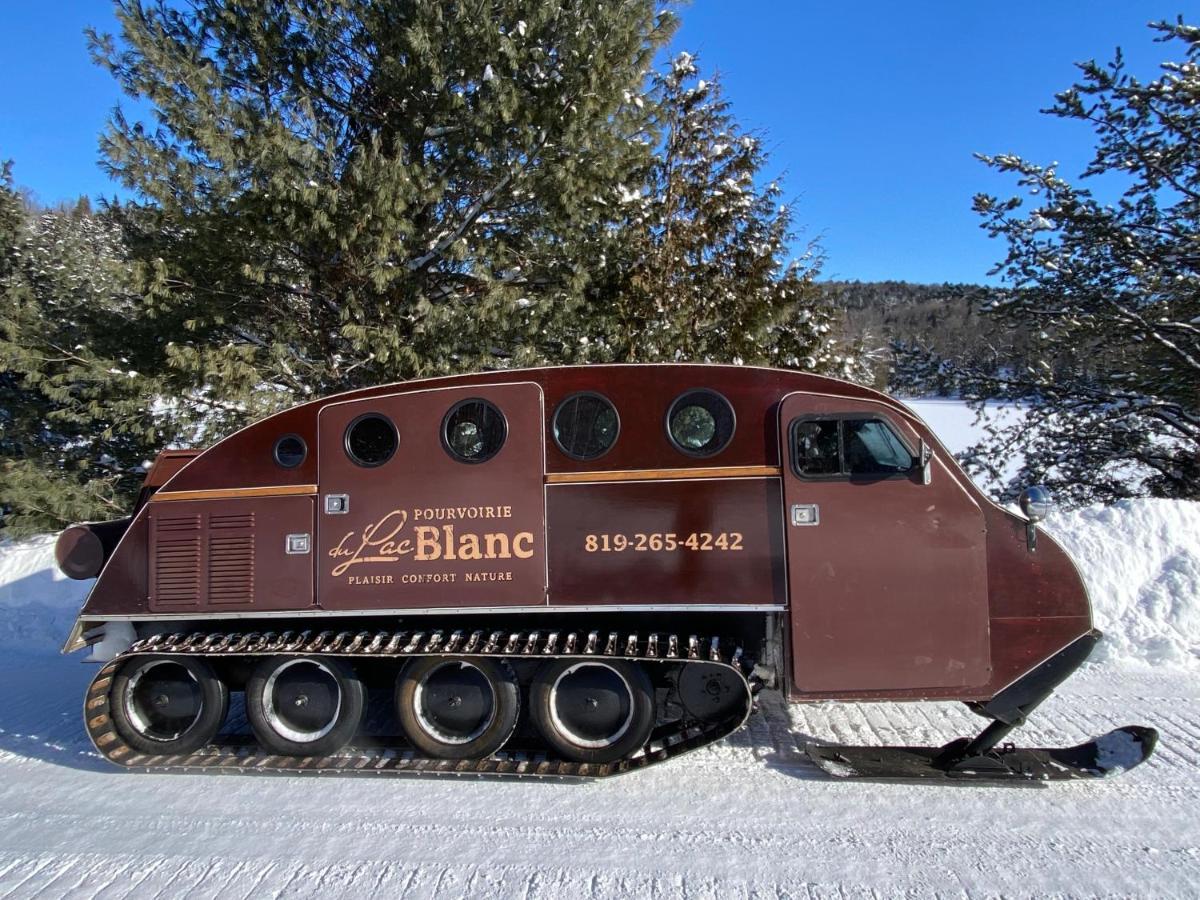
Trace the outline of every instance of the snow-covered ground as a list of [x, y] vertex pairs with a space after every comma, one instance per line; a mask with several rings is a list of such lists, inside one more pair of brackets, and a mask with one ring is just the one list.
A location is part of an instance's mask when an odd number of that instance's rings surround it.
[[[1089, 584], [1106, 647], [1018, 732], [1020, 743], [1066, 746], [1124, 724], [1151, 724], [1162, 732], [1157, 755], [1144, 766], [1112, 781], [1027, 788], [874, 785], [828, 780], [802, 759], [796, 744], [810, 737], [856, 743], [935, 743], [978, 730], [981, 721], [953, 703], [787, 706], [767, 692], [748, 728], [723, 743], [638, 774], [582, 785], [443, 780], [125, 774], [100, 760], [83, 733], [79, 705], [94, 668], [55, 654], [86, 587], [56, 575], [49, 538], [0, 548], [0, 763], [0, 898], [211, 896], [216, 897], [362, 896], [689, 897], [1098, 896], [1195, 897], [1200, 887], [1200, 617], [1200, 504], [1140, 501], [1053, 516], [1047, 527], [1074, 554]], [[932, 413], [914, 403], [954, 448], [969, 440], [970, 416], [941, 403]]]

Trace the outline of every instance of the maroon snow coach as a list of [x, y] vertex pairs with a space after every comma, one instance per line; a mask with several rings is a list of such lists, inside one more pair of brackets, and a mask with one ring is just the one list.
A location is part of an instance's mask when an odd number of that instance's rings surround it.
[[1097, 641], [1084, 584], [1066, 553], [1036, 526], [1049, 500], [1038, 488], [1025, 493], [1022, 518], [988, 501], [914, 412], [885, 394], [828, 378], [761, 368], [678, 364], [546, 368], [441, 378], [360, 390], [300, 405], [249, 426], [203, 451], [165, 451], [155, 463], [130, 519], [71, 527], [58, 541], [59, 565], [74, 578], [98, 576], [65, 649], [91, 645], [105, 663], [86, 694], [85, 724], [99, 751], [114, 763], [137, 768], [462, 773], [597, 777], [641, 768], [727, 736], [745, 723], [760, 688], [778, 689], [790, 701], [954, 700], [991, 721], [978, 736], [938, 748], [805, 745], [814, 763], [836, 775], [1018, 780], [1097, 776], [1138, 764], [1154, 749], [1154, 731], [1131, 726], [1069, 750], [1016, 749], [1000, 740], [1085, 659]]

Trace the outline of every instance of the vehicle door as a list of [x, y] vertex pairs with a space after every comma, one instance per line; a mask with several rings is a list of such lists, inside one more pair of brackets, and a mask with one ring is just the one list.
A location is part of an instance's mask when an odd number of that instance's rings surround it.
[[325, 609], [368, 611], [539, 605], [546, 603], [543, 406], [541, 387], [533, 383], [508, 383], [412, 391], [330, 404], [319, 413], [318, 603]]
[[936, 456], [930, 460], [928, 484], [922, 472], [920, 434], [900, 413], [885, 404], [798, 391], [785, 397], [780, 406], [780, 435], [787, 531], [792, 668], [796, 692], [831, 695], [977, 686], [989, 681], [990, 665], [985, 520], [981, 509], [961, 483], [962, 473]]

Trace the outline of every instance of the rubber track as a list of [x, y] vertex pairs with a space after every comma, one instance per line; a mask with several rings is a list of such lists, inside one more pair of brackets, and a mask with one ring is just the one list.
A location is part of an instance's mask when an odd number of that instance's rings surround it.
[[[703, 641], [691, 635], [684, 644], [676, 635], [651, 634], [643, 641], [635, 634], [589, 632], [448, 630], [343, 632], [328, 631], [224, 633], [198, 632], [158, 635], [139, 641], [101, 668], [86, 693], [84, 715], [87, 732], [99, 752], [112, 763], [129, 768], [178, 771], [343, 774], [417, 774], [552, 779], [598, 779], [643, 769], [720, 740], [741, 728], [753, 709], [751, 690], [741, 666], [741, 647], [726, 655], [717, 638]], [[323, 654], [343, 657], [408, 658], [419, 656], [470, 656], [512, 659], [596, 658], [672, 664], [720, 665], [736, 672], [746, 691], [744, 712], [717, 723], [682, 725], [670, 734], [656, 734], [644, 748], [628, 758], [605, 764], [569, 762], [540, 753], [503, 752], [481, 760], [452, 760], [424, 757], [406, 747], [360, 750], [348, 748], [326, 757], [295, 757], [264, 754], [258, 747], [233, 744], [226, 738], [190, 754], [146, 755], [129, 746], [112, 724], [109, 693], [116, 671], [131, 657], [144, 654], [213, 657], [275, 654], [294, 655]]]

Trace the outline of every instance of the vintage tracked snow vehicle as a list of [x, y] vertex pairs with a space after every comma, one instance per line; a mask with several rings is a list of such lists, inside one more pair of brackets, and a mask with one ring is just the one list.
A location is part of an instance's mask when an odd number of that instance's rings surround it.
[[434, 379], [360, 390], [301, 405], [249, 426], [203, 451], [165, 451], [151, 467], [133, 515], [121, 522], [72, 526], [58, 540], [59, 566], [74, 578], [98, 576], [65, 649], [90, 645], [104, 663], [85, 698], [85, 725], [100, 752], [114, 763], [137, 768], [462, 773], [596, 777], [637, 769], [722, 738], [742, 726], [764, 684], [794, 701], [955, 700], [992, 721], [979, 736], [928, 749], [806, 745], [812, 760], [835, 775], [1023, 780], [1097, 776], [1137, 765], [1153, 751], [1155, 733], [1135, 726], [1066, 750], [1016, 750], [1000, 740], [1085, 659], [1097, 641], [1084, 584], [1064, 550], [1035, 527], [1049, 498], [1029, 491], [1023, 519], [988, 501], [911, 409], [881, 393], [832, 379], [761, 368], [678, 364], [546, 368]]

